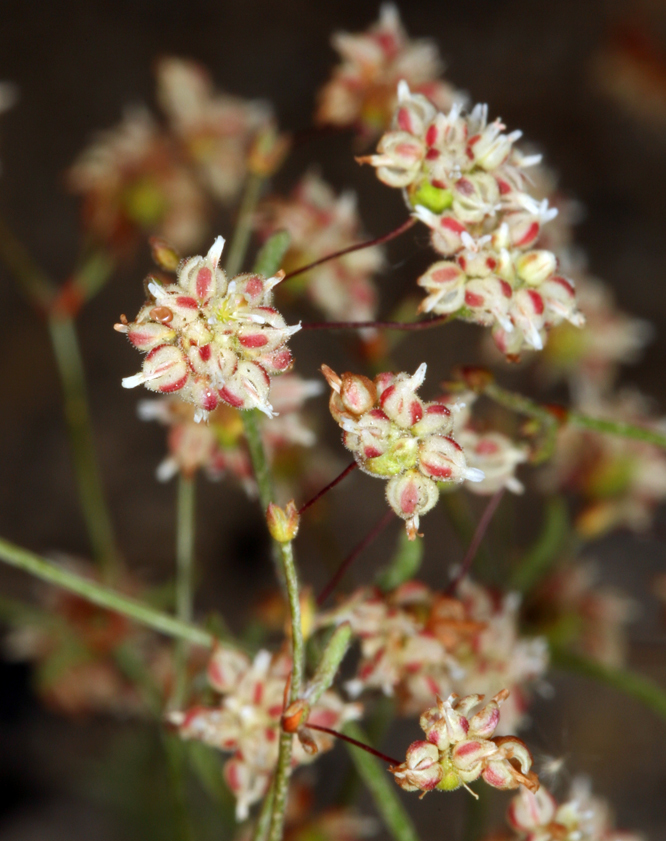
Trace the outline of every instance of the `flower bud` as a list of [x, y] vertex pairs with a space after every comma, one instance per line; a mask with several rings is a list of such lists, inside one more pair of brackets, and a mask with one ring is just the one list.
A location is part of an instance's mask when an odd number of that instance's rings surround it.
[[[413, 469], [391, 479], [387, 484], [386, 493], [387, 500], [397, 515], [403, 519], [408, 520], [425, 513], [433, 508], [439, 499], [439, 491], [435, 482], [425, 476], [418, 470]], [[418, 528], [418, 521], [415, 522]]]
[[280, 543], [286, 543], [292, 541], [296, 536], [298, 532], [300, 521], [299, 513], [294, 500], [291, 500], [284, 509], [279, 507], [271, 502], [268, 507], [266, 517], [269, 531], [274, 540]]
[[341, 378], [340, 397], [345, 410], [354, 415], [361, 415], [371, 410], [375, 404], [377, 399], [377, 390], [373, 382], [365, 376], [348, 373], [343, 373]]
[[515, 261], [515, 267], [518, 277], [530, 286], [539, 286], [556, 271], [557, 265], [557, 260], [555, 256], [552, 252], [545, 250], [534, 250], [529, 252], [521, 254]]
[[153, 259], [156, 264], [165, 271], [174, 272], [177, 270], [181, 260], [179, 253], [168, 243], [163, 239], [159, 237], [150, 237], [149, 242]]
[[452, 261], [437, 261], [416, 282], [430, 294], [420, 305], [419, 312], [436, 312], [437, 314], [454, 313], [462, 307], [464, 302], [466, 274], [458, 264]]

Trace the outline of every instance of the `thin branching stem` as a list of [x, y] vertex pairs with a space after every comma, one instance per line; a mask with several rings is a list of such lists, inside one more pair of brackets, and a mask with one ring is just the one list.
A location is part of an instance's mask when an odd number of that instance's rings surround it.
[[467, 576], [488, 528], [497, 509], [504, 495], [505, 489], [503, 486], [492, 496], [481, 517], [459, 570], [451, 581], [447, 590], [448, 595], [454, 595], [460, 582]]
[[304, 273], [331, 260], [336, 259], [353, 252], [374, 246], [383, 244], [399, 236], [414, 226], [417, 221], [416, 217], [411, 217], [391, 232], [374, 239], [356, 244], [325, 256], [311, 263], [297, 269], [287, 274], [283, 279], [283, 283], [296, 276]]
[[330, 735], [363, 750], [385, 762], [391, 766], [396, 766], [400, 765], [400, 761], [395, 759], [356, 739], [343, 733], [327, 727], [308, 722], [306, 726], [310, 729], [316, 730]]
[[336, 588], [345, 574], [355, 561], [377, 538], [395, 517], [394, 512], [390, 508], [382, 517], [369, 533], [364, 537], [342, 562], [328, 583], [323, 589], [317, 598], [317, 606], [321, 607]]
[[452, 317], [448, 314], [428, 318], [422, 321], [410, 322], [379, 321], [319, 322], [306, 322], [301, 325], [301, 331], [314, 330], [343, 330], [382, 329], [400, 331], [417, 331], [426, 330], [442, 324]]
[[297, 510], [300, 516], [302, 514], [322, 498], [327, 493], [338, 484], [357, 467], [357, 463], [353, 461], [334, 479], [326, 486], [322, 489], [313, 497]]

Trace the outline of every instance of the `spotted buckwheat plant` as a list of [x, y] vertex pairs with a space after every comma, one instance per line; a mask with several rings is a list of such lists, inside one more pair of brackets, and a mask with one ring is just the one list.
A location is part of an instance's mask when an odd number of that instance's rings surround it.
[[532, 791], [537, 791], [539, 787], [538, 777], [531, 770], [533, 759], [524, 742], [514, 736], [492, 737], [500, 719], [500, 707], [509, 694], [507, 690], [501, 690], [473, 716], [469, 713], [483, 701], [484, 696], [474, 694], [460, 698], [453, 693], [447, 700], [438, 699], [436, 706], [423, 713], [420, 718], [420, 725], [426, 736], [426, 740], [413, 742], [407, 750], [406, 762], [390, 769], [398, 785], [408, 791], [421, 791], [422, 795], [433, 790], [451, 791], [481, 778], [490, 785], [499, 789], [515, 789], [522, 785]]
[[[262, 650], [252, 660], [240, 651], [220, 645], [214, 653], [208, 665], [207, 675], [210, 687], [222, 697], [216, 707], [195, 706], [185, 711], [173, 711], [168, 717], [183, 738], [198, 740], [233, 756], [225, 762], [224, 777], [236, 799], [236, 815], [238, 820], [246, 819], [251, 805], [261, 799], [267, 792], [277, 759], [281, 717], [284, 706], [285, 683], [291, 671], [292, 663], [288, 656]], [[360, 717], [361, 711], [359, 705], [345, 703], [335, 692], [329, 690], [323, 693], [310, 712], [308, 723], [339, 729], [346, 722]], [[307, 749], [296, 742], [292, 759], [294, 765], [310, 762], [320, 752], [330, 749], [334, 743], [332, 737], [317, 731], [310, 731], [315, 745]]]
[[316, 119], [318, 123], [356, 127], [362, 139], [367, 140], [379, 135], [389, 123], [396, 101], [396, 86], [400, 80], [405, 80], [416, 92], [425, 96], [443, 110], [449, 109], [454, 102], [464, 102], [467, 97], [439, 77], [443, 68], [436, 45], [432, 41], [424, 39], [410, 40], [402, 25], [398, 10], [393, 4], [386, 3], [381, 6], [379, 19], [367, 32], [358, 34], [336, 33], [331, 42], [342, 58], [342, 63], [334, 69], [331, 80], [320, 91]]
[[557, 259], [552, 252], [535, 247], [542, 227], [558, 212], [530, 196], [525, 169], [539, 161], [541, 156], [523, 156], [513, 145], [522, 133], [505, 134], [500, 120], [487, 124], [487, 107], [478, 105], [467, 115], [455, 104], [447, 114], [437, 110], [426, 97], [411, 93], [406, 82], [398, 84], [398, 103], [391, 130], [380, 139], [377, 154], [358, 159], [375, 167], [380, 180], [391, 187], [402, 188], [409, 208], [430, 228], [433, 247], [448, 259], [436, 262], [417, 281], [428, 293], [419, 310], [452, 316], [491, 327], [494, 340], [503, 353], [515, 358], [523, 348], [542, 350], [546, 331], [565, 319], [580, 327], [585, 321], [577, 308], [573, 281], [559, 275]]
[[468, 467], [463, 450], [452, 436], [453, 424], [449, 408], [438, 402], [425, 403], [415, 394], [425, 379], [426, 367], [424, 362], [413, 375], [387, 373], [378, 375], [373, 382], [364, 376], [346, 373], [340, 377], [326, 365], [322, 370], [332, 390], [329, 406], [332, 415], [343, 430], [343, 444], [352, 452], [359, 467], [368, 474], [388, 480], [386, 498], [393, 511], [406, 522], [407, 534], [414, 540], [418, 534], [420, 516], [436, 506], [439, 494], [437, 483], [458, 484], [464, 481], [481, 481], [484, 477], [480, 470]]
[[147, 290], [150, 297], [133, 322], [123, 320], [115, 329], [126, 334], [131, 344], [146, 354], [141, 373], [123, 380], [123, 387], [130, 388], [143, 384], [150, 390], [165, 394], [177, 393], [181, 399], [194, 405], [197, 419], [203, 419], [222, 402], [239, 409], [258, 409], [270, 417], [274, 414], [269, 399], [271, 376], [283, 373], [292, 367], [292, 356], [285, 343], [301, 326], [288, 326], [281, 315], [271, 306], [271, 290], [281, 281], [283, 274], [267, 279], [252, 273], [241, 274], [230, 281], [218, 265], [224, 242], [219, 236], [206, 256], [189, 258], [179, 265], [177, 283], [164, 285], [153, 278], [148, 279]]

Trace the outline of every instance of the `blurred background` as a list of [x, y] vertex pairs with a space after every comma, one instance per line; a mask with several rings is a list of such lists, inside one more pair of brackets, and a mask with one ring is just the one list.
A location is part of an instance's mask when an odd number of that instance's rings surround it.
[[[557, 0], [548, 4], [526, 0], [411, 0], [399, 9], [409, 35], [435, 39], [447, 64], [446, 78], [523, 133], [560, 175], [559, 189], [581, 201], [585, 213], [577, 232], [592, 272], [611, 285], [622, 308], [654, 324], [657, 336], [627, 377], [653, 398], [665, 415], [666, 295], [666, 5], [662, 0]], [[68, 0], [55, 4], [3, 0], [0, 33], [0, 78], [17, 83], [21, 101], [0, 122], [0, 210], [12, 229], [53, 277], [65, 281], [76, 259], [79, 227], [78, 202], [64, 191], [63, 174], [95, 131], [117, 124], [127, 104], [155, 105], [153, 67], [158, 56], [174, 55], [196, 59], [209, 69], [219, 89], [244, 97], [269, 100], [284, 130], [308, 128], [317, 91], [337, 59], [328, 41], [335, 30], [362, 31], [377, 17], [378, 3], [361, 0], [316, 4], [298, 0], [232, 2], [203, 0]], [[66, 721], [42, 709], [33, 697], [28, 666], [3, 663], [0, 696], [0, 839], [130, 838], [114, 793], [126, 775], [120, 741], [143, 738], [132, 727], [93, 718]], [[45, 327], [0, 265], [0, 470], [0, 535], [41, 553], [60, 550], [85, 557], [89, 550], [77, 503], [55, 369]], [[137, 394], [120, 389], [120, 378], [136, 371], [137, 354], [110, 329], [122, 311], [132, 315], [142, 302], [141, 280], [151, 264], [145, 247], [130, 266], [120, 267], [104, 290], [86, 308], [79, 323], [101, 464], [119, 538], [130, 567], [156, 583], [172, 569], [174, 485], [155, 483], [154, 470], [164, 454], [164, 431], [136, 419]], [[526, 740], [544, 754], [565, 757], [565, 774], [583, 772], [593, 775], [596, 789], [614, 802], [622, 825], [641, 828], [654, 840], [665, 837], [666, 738], [663, 723], [628, 699], [587, 681], [554, 675], [555, 698], [538, 698]], [[205, 587], [197, 607], [221, 610], [234, 628], [271, 578], [261, 516], [235, 486], [200, 481], [198, 557]], [[666, 637], [650, 581], [665, 565], [666, 519], [661, 511], [651, 534], [639, 539], [621, 533], [594, 548], [605, 578], [638, 598], [644, 608], [633, 630], [630, 664], [666, 684]], [[348, 135], [319, 139], [291, 157], [274, 187], [285, 192], [313, 161], [336, 188], [355, 188], [366, 230], [379, 236], [405, 218], [400, 196], [379, 184], [370, 169], [355, 165]], [[384, 504], [381, 490], [357, 475], [327, 509], [346, 550], [378, 519]], [[421, 336], [400, 351], [406, 370], [418, 363], [426, 346], [434, 377], [445, 377], [454, 363], [478, 361], [478, 328], [456, 324], [436, 346]], [[381, 288], [389, 306], [429, 260], [427, 239], [423, 233], [392, 244]], [[429, 516], [425, 575], [440, 582], [446, 565], [460, 560], [462, 550], [434, 515]], [[298, 372], [312, 377], [323, 358], [335, 368], [349, 364], [339, 336], [325, 337], [326, 358], [307, 336], [296, 348]], [[421, 829], [449, 839], [462, 837], [443, 797], [432, 796], [414, 811]], [[29, 597], [35, 586], [27, 577], [1, 567], [1, 591]], [[314, 557], [305, 562], [307, 580], [319, 587], [327, 577]], [[414, 728], [389, 735], [389, 754], [417, 736]], [[378, 567], [387, 544], [380, 541], [368, 555], [368, 569]], [[229, 237], [232, 217], [220, 215], [219, 231]], [[335, 430], [329, 430], [333, 450], [345, 465]], [[326, 773], [339, 773], [327, 758]]]

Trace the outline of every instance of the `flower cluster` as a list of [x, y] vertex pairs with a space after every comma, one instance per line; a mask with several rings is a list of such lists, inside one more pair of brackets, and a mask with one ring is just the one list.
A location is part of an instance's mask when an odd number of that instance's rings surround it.
[[507, 812], [507, 821], [516, 834], [515, 838], [521, 841], [641, 841], [642, 835], [614, 829], [610, 808], [606, 802], [592, 795], [587, 779], [577, 778], [573, 784], [569, 799], [560, 805], [550, 792], [542, 786], [535, 793], [522, 787], [512, 801]]
[[[619, 526], [642, 532], [650, 526], [654, 510], [666, 497], [666, 454], [664, 450], [644, 442], [591, 432], [568, 424], [558, 432], [557, 457], [551, 464], [544, 477], [544, 489], [573, 492], [583, 506], [576, 523], [579, 532], [588, 537], [597, 536]], [[646, 400], [637, 392], [622, 392], [606, 398], [598, 397], [577, 407], [591, 416], [618, 422], [627, 422], [658, 430], [663, 429], [663, 422], [652, 417]]]
[[389, 695], [395, 695], [401, 715], [412, 715], [421, 710], [435, 695], [446, 696], [452, 692], [492, 694], [505, 687], [510, 689], [511, 697], [504, 709], [503, 726], [509, 730], [517, 730], [527, 703], [528, 687], [545, 673], [548, 661], [545, 639], [521, 636], [518, 627], [518, 599], [510, 594], [501, 599], [483, 586], [464, 580], [459, 585], [459, 598], [432, 591], [419, 581], [409, 581], [386, 595], [372, 588], [360, 589], [334, 609], [317, 617], [319, 625], [348, 622], [361, 643], [361, 658], [355, 677], [347, 683], [347, 689], [354, 697], [365, 691], [378, 689]]
[[[263, 236], [268, 236], [280, 229], [290, 233], [290, 246], [283, 261], [283, 268], [288, 273], [364, 240], [356, 207], [356, 199], [354, 193], [346, 192], [337, 197], [328, 184], [311, 171], [300, 180], [289, 199], [273, 198], [265, 202], [259, 215], [258, 226]], [[371, 277], [381, 268], [383, 261], [382, 249], [377, 246], [361, 249], [325, 263], [301, 275], [298, 280], [290, 281], [289, 290], [304, 289], [310, 299], [331, 320], [346, 320], [352, 312], [355, 320], [372, 320], [377, 312], [377, 293]]]
[[174, 134], [179, 140], [197, 169], [202, 181], [216, 198], [227, 203], [238, 195], [247, 171], [248, 158], [252, 142], [260, 130], [269, 123], [271, 112], [269, 106], [261, 102], [250, 102], [225, 94], [216, 93], [208, 72], [197, 63], [168, 56], [159, 62], [157, 68], [157, 93], [159, 101], [168, 118]]
[[573, 282], [559, 274], [557, 260], [553, 252], [535, 247], [543, 225], [558, 213], [545, 201], [537, 202], [526, 188], [528, 182], [523, 170], [540, 160], [540, 156], [524, 156], [513, 146], [521, 132], [504, 134], [504, 125], [498, 120], [488, 125], [486, 106], [477, 106], [467, 115], [455, 104], [447, 114], [440, 112], [423, 96], [411, 93], [405, 81], [398, 86], [399, 101], [391, 130], [381, 137], [377, 154], [359, 159], [376, 167], [378, 178], [389, 186], [403, 188], [409, 208], [431, 229], [433, 247], [447, 259], [436, 262], [417, 281], [428, 292], [420, 311], [451, 315], [493, 328], [492, 335], [501, 352], [513, 358], [524, 348], [542, 350], [547, 329], [566, 320], [579, 327], [585, 322], [577, 307]]
[[454, 436], [464, 450], [469, 467], [481, 470], [485, 478], [479, 482], [466, 482], [465, 486], [470, 492], [481, 495], [492, 495], [502, 488], [518, 494], [523, 493], [524, 487], [515, 474], [517, 467], [528, 460], [528, 448], [524, 445], [518, 444], [502, 432], [496, 430], [478, 429], [472, 418], [472, 407], [477, 398], [476, 394], [470, 391], [441, 396], [440, 401], [450, 409], [454, 423]]
[[426, 740], [413, 742], [407, 750], [406, 761], [389, 769], [400, 787], [408, 791], [420, 791], [424, 794], [433, 790], [452, 791], [480, 778], [497, 789], [515, 789], [522, 785], [532, 791], [537, 791], [539, 787], [538, 777], [531, 770], [533, 759], [525, 744], [515, 736], [493, 737], [500, 719], [500, 707], [509, 695], [508, 690], [501, 690], [474, 715], [469, 715], [485, 696], [473, 694], [460, 698], [453, 693], [446, 701], [438, 698], [436, 706], [423, 713], [420, 718], [420, 725], [426, 736]]
[[184, 165], [174, 144], [145, 109], [136, 108], [126, 113], [120, 125], [104, 132], [84, 151], [70, 169], [67, 178], [69, 189], [83, 198], [83, 223], [94, 239], [117, 250], [122, 249], [133, 242], [139, 230], [158, 233], [178, 248], [186, 250], [199, 244], [206, 230], [206, 199], [192, 171]]
[[626, 660], [627, 638], [627, 626], [636, 616], [637, 604], [624, 593], [599, 582], [598, 568], [591, 561], [579, 561], [564, 565], [549, 576], [540, 584], [526, 609], [527, 616], [541, 632], [558, 644], [572, 646], [587, 656], [611, 667], [623, 666]]
[[480, 470], [468, 467], [462, 449], [452, 436], [453, 424], [450, 410], [440, 402], [425, 403], [415, 394], [425, 379], [426, 366], [424, 362], [413, 375], [385, 373], [379, 375], [372, 381], [366, 377], [349, 373], [339, 376], [327, 366], [322, 366], [322, 371], [332, 389], [329, 407], [333, 417], [343, 430], [343, 444], [352, 452], [359, 467], [368, 474], [389, 480], [386, 490], [388, 503], [398, 516], [404, 519], [411, 540], [417, 536], [420, 516], [433, 508], [439, 497], [438, 482], [456, 484], [465, 481], [481, 481], [484, 477]]
[[335, 68], [331, 79], [320, 92], [316, 119], [318, 123], [348, 126], [354, 124], [363, 139], [375, 137], [383, 131], [389, 123], [396, 101], [396, 86], [402, 78], [417, 92], [426, 96], [442, 110], [448, 110], [455, 101], [463, 102], [466, 98], [446, 82], [437, 78], [443, 69], [436, 45], [427, 39], [410, 40], [401, 23], [398, 10], [394, 5], [386, 3], [381, 7], [379, 20], [367, 32], [358, 34], [338, 33], [333, 36], [333, 46], [342, 56], [342, 63]]
[[274, 414], [269, 399], [271, 375], [284, 373], [292, 366], [292, 356], [285, 343], [301, 326], [287, 326], [283, 318], [271, 305], [271, 290], [282, 280], [283, 274], [267, 279], [252, 273], [242, 274], [229, 281], [224, 271], [218, 267], [224, 240], [219, 236], [205, 257], [192, 257], [182, 262], [178, 270], [177, 282], [165, 286], [151, 278], [146, 286], [150, 297], [133, 322], [124, 321], [115, 328], [127, 334], [129, 342], [146, 354], [141, 373], [123, 380], [123, 387], [130, 388], [142, 384], [152, 391], [168, 394], [177, 392], [180, 398], [195, 406], [198, 420], [205, 417], [222, 402], [239, 409], [259, 409], [270, 417]]
[[[237, 801], [236, 811], [237, 819], [242, 820], [248, 816], [250, 806], [266, 795], [277, 762], [281, 715], [283, 711], [285, 685], [291, 672], [291, 659], [283, 654], [272, 655], [267, 651], [260, 651], [253, 660], [238, 650], [220, 646], [213, 654], [207, 670], [208, 681], [213, 690], [222, 696], [217, 707], [196, 706], [183, 712], [177, 711], [169, 714], [168, 718], [184, 739], [197, 739], [233, 756], [225, 762], [224, 776]], [[361, 715], [357, 705], [344, 703], [335, 692], [327, 690], [312, 708], [308, 719], [311, 723], [336, 729]], [[294, 765], [311, 761], [316, 752], [308, 752], [295, 739], [292, 760]], [[333, 741], [331, 737], [318, 731], [310, 731], [318, 752], [331, 749]]]

